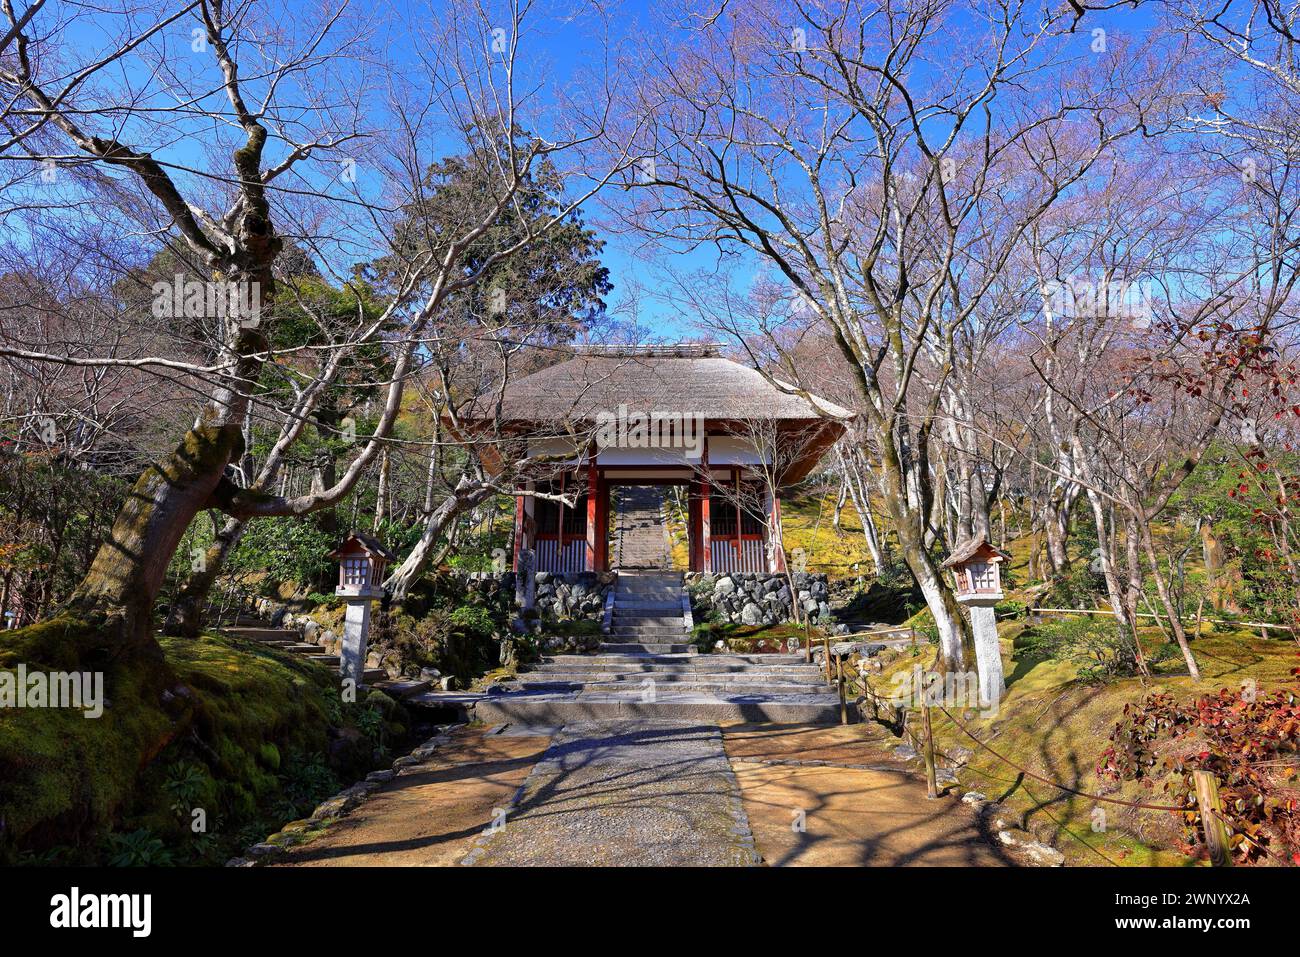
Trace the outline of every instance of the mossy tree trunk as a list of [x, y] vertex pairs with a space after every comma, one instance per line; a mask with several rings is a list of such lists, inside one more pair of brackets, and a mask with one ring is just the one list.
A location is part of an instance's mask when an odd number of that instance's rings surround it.
[[[134, 484], [86, 575], [69, 601], [69, 608], [83, 617], [105, 621], [117, 640], [131, 645], [151, 642], [153, 608], [170, 563], [187, 528], [200, 510], [208, 507], [227, 466], [243, 453], [242, 417], [248, 399], [239, 387], [219, 387], [200, 417], [171, 454], [149, 466]], [[260, 351], [265, 349], [265, 337], [254, 329], [240, 329], [233, 338], [237, 357], [233, 364], [235, 382], [255, 382], [261, 366]]]

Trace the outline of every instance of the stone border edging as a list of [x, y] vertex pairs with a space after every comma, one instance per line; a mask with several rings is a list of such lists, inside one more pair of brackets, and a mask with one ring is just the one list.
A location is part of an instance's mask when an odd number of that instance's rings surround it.
[[324, 833], [332, 823], [350, 814], [365, 802], [373, 793], [408, 769], [423, 762], [433, 755], [439, 746], [448, 743], [453, 729], [460, 725], [447, 725], [415, 749], [393, 761], [390, 769], [373, 770], [364, 778], [317, 805], [309, 817], [288, 823], [265, 840], [247, 848], [241, 857], [232, 858], [225, 867], [252, 867], [272, 863], [281, 858], [290, 850]]

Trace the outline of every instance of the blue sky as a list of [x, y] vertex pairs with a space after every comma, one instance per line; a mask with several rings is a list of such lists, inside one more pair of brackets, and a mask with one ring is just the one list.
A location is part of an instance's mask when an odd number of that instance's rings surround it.
[[[610, 301], [625, 318], [633, 301], [644, 338], [673, 339], [697, 335], [692, 316], [684, 314], [662, 294], [670, 288], [663, 275], [665, 266], [684, 273], [711, 270], [718, 265], [716, 250], [698, 250], [689, 254], [658, 253], [652, 261], [634, 241], [608, 233], [605, 260], [616, 288]], [[587, 4], [577, 0], [564, 4], [540, 2], [533, 7], [525, 45], [534, 75], [546, 82], [558, 82], [583, 65], [602, 42]], [[353, 8], [366, 15], [394, 11], [385, 16], [381, 29], [391, 41], [384, 45], [393, 72], [418, 65], [418, 31], [425, 25], [437, 30], [437, 23], [429, 24], [417, 12], [428, 8], [408, 0], [380, 0], [376, 6]], [[618, 5], [610, 25], [612, 42], [635, 49], [660, 34], [655, 25], [663, 15], [662, 5], [645, 0], [628, 0]], [[1090, 15], [1080, 29], [1079, 44], [1087, 44], [1091, 30], [1097, 26], [1119, 31], [1143, 29], [1150, 20], [1147, 12], [1124, 9]], [[186, 57], [189, 31], [197, 20], [176, 25], [168, 42], [178, 52], [176, 69], [186, 70], [203, 60]], [[91, 49], [102, 46], [105, 37], [113, 34], [92, 17], [75, 25], [73, 33]], [[192, 146], [182, 139], [166, 144], [151, 143], [146, 147], [182, 162], [192, 154]], [[305, 13], [310, 7], [306, 0], [286, 0], [285, 9], [303, 9], [302, 22], [315, 22]], [[757, 271], [754, 263], [740, 260], [738, 274], [748, 277]], [[589, 223], [599, 223], [601, 211], [597, 206], [585, 215]], [[578, 10], [577, 19], [568, 14]]]

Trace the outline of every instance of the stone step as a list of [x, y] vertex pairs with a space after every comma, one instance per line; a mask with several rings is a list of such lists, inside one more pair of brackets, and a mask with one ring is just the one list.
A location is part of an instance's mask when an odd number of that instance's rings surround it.
[[518, 681], [519, 689], [526, 690], [579, 691], [585, 694], [600, 693], [623, 693], [633, 690], [642, 697], [651, 692], [655, 695], [666, 694], [674, 696], [685, 694], [752, 695], [776, 696], [814, 694], [825, 690], [806, 685], [770, 683], [763, 684], [702, 680], [684, 681], [667, 683], [654, 678], [646, 677], [633, 682], [624, 681], [566, 682], [547, 680]]
[[601, 651], [605, 653], [622, 654], [687, 654], [691, 652], [691, 646], [684, 643], [654, 642], [607, 642], [600, 645]]
[[543, 657], [543, 663], [571, 665], [589, 663], [625, 663], [641, 665], [656, 664], [701, 666], [772, 665], [801, 665], [805, 667], [815, 667], [806, 663], [802, 655], [778, 653], [747, 654], [668, 655], [649, 658], [643, 657], [631, 657], [619, 654], [596, 655], [560, 654]]
[[340, 661], [340, 656], [336, 654], [333, 655], [321, 653], [322, 654], [305, 655], [307, 659], [323, 665], [333, 665], [337, 667]]
[[774, 677], [782, 681], [795, 680], [811, 684], [824, 683], [824, 676], [821, 671], [813, 668], [792, 666], [733, 665], [727, 666], [683, 664], [630, 664], [619, 661], [606, 661], [588, 666], [557, 664], [539, 664], [523, 674], [578, 676], [587, 675], [598, 677], [606, 675], [624, 675], [636, 677], [648, 675], [718, 675]]
[[318, 655], [322, 651], [321, 646], [303, 642], [296, 642], [280, 645], [284, 650], [303, 655]]
[[616, 600], [614, 607], [614, 614], [649, 614], [660, 613], [680, 616], [682, 612], [682, 606], [680, 600], [670, 600], [650, 601], [646, 600], [628, 601], [622, 601]]
[[556, 683], [569, 684], [638, 683], [648, 680], [676, 685], [698, 683], [755, 686], [779, 685], [800, 687], [817, 691], [828, 687], [820, 675], [792, 674], [774, 674], [766, 671], [734, 672], [679, 671], [675, 672], [646, 671], [640, 672], [580, 672], [576, 671], [552, 672], [533, 671], [519, 675], [520, 683]]
[[695, 649], [690, 641], [690, 637], [682, 629], [668, 631], [646, 631], [642, 630], [628, 631], [616, 631], [604, 636], [603, 642], [611, 644], [640, 644], [662, 645], [671, 644], [689, 646], [688, 650], [681, 653], [694, 653]]
[[474, 717], [491, 724], [506, 723], [555, 726], [580, 721], [598, 721], [628, 719], [646, 719], [763, 722], [779, 724], [839, 723], [839, 698], [834, 693], [773, 695], [749, 694], [712, 694], [700, 692], [680, 694], [657, 692], [653, 701], [643, 701], [639, 691], [586, 693], [542, 690], [524, 690], [484, 698], [474, 705]]
[[401, 700], [410, 698], [431, 690], [432, 684], [429, 680], [418, 680], [404, 679], [400, 680], [380, 679], [372, 683], [375, 688]]
[[287, 641], [296, 642], [300, 639], [298, 632], [292, 630], [267, 627], [229, 627], [220, 630], [226, 635], [247, 640], [264, 641]]
[[672, 623], [646, 623], [640, 622], [631, 624], [624, 622], [612, 622], [611, 627], [612, 633], [623, 635], [672, 635], [680, 637], [687, 633], [684, 623], [679, 621]]
[[449, 692], [437, 690], [428, 690], [404, 699], [403, 704], [429, 710], [424, 715], [438, 720], [446, 718], [458, 721], [467, 721], [477, 703], [483, 700], [486, 696], [478, 692]]

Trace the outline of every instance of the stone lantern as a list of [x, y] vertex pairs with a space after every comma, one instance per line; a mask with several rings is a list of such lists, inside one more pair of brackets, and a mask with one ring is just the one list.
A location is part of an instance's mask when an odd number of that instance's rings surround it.
[[1011, 557], [982, 538], [972, 538], [960, 543], [942, 566], [953, 570], [956, 600], [969, 608], [978, 668], [981, 705], [986, 708], [996, 706], [1005, 688], [994, 606], [1004, 598], [1000, 577], [1000, 564]]
[[340, 672], [346, 678], [352, 678], [357, 687], [362, 686], [366, 660], [371, 604], [374, 599], [382, 597], [382, 583], [385, 566], [396, 557], [373, 537], [354, 531], [344, 543], [328, 556], [339, 562], [339, 577], [336, 595], [345, 599], [347, 604], [340, 658]]

